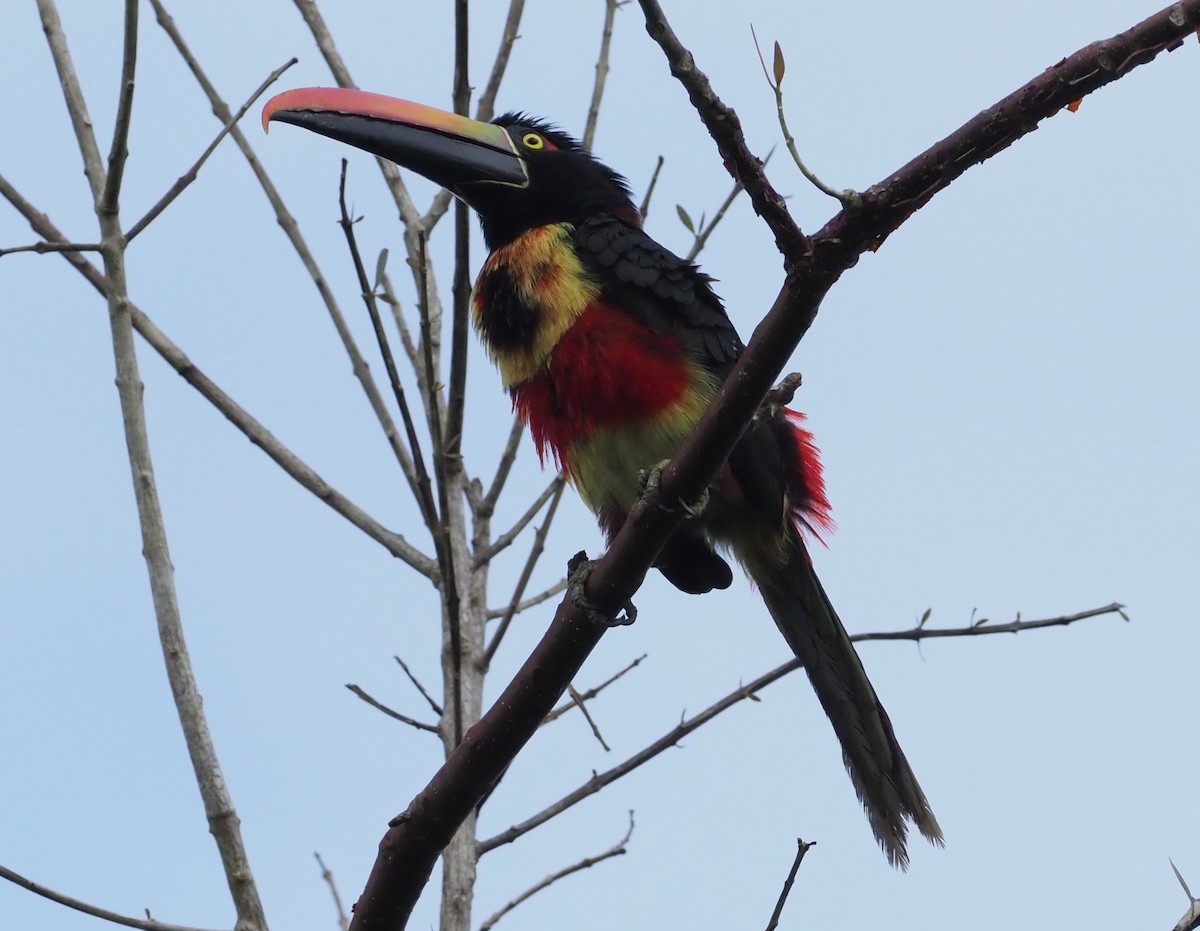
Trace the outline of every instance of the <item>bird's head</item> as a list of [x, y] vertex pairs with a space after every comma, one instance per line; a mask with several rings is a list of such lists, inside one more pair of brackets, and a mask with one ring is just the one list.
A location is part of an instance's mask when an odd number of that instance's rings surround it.
[[560, 222], [577, 223], [601, 213], [612, 213], [640, 226], [640, 216], [624, 179], [585, 151], [578, 141], [540, 119], [512, 111], [488, 124], [398, 98], [339, 88], [301, 88], [282, 93], [269, 100], [263, 111], [264, 130], [270, 121], [290, 123], [352, 145], [416, 171], [451, 191], [479, 213], [486, 241], [492, 249], [505, 244], [529, 229]]

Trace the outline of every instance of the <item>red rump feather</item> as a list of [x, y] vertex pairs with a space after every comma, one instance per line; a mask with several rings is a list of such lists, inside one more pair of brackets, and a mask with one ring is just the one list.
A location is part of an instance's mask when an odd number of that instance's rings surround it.
[[783, 428], [791, 433], [795, 444], [795, 457], [791, 460], [788, 478], [789, 500], [789, 510], [797, 528], [809, 532], [819, 541], [823, 543], [822, 532], [832, 532], [835, 526], [826, 492], [819, 450], [814, 441], [813, 435], [802, 425], [806, 419], [803, 413], [784, 408], [783, 412], [788, 422]]

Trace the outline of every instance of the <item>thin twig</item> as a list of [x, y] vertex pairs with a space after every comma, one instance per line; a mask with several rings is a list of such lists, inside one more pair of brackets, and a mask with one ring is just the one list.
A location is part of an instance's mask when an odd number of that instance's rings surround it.
[[[104, 187], [99, 200], [99, 212], [116, 215], [128, 155], [128, 140], [132, 117], [138, 38], [138, 3], [134, 0], [126, 0], [123, 34], [123, 59], [120, 88]], [[129, 339], [132, 345], [132, 332]]]
[[765, 931], [776, 931], [784, 907], [792, 888], [803, 858], [809, 849], [814, 846], [816, 842], [805, 842], [797, 837], [797, 852], [788, 874], [785, 880], [776, 904]]
[[60, 243], [41, 241], [29, 245], [14, 247], [0, 248], [0, 256], [18, 253], [31, 253], [44, 254], [62, 252], [90, 252], [99, 251], [102, 246], [98, 243], [78, 243], [68, 242]]
[[410, 681], [426, 700], [430, 706], [432, 711], [440, 718], [444, 712], [442, 706], [434, 700], [430, 693], [425, 688], [412, 672], [406, 663], [397, 655], [393, 657], [400, 666]]
[[618, 7], [623, 4], [624, 0], [605, 0], [605, 14], [600, 47], [595, 68], [595, 75], [592, 93], [582, 138], [582, 146], [587, 152], [592, 149], [601, 103], [608, 73], [611, 42], [615, 15]]
[[1018, 632], [1069, 625], [1083, 620], [1116, 613], [1128, 622], [1123, 604], [1114, 602], [1108, 605], [1072, 614], [1037, 620], [1023, 620], [1019, 617], [1013, 621], [1002, 623], [992, 623], [986, 620], [974, 622], [967, 626], [951, 628], [927, 628], [920, 624], [907, 630], [863, 633], [852, 635], [853, 642], [880, 641], [910, 641], [917, 642], [928, 639], [977, 636]]
[[526, 599], [509, 604], [503, 608], [489, 609], [486, 616], [489, 621], [502, 618], [511, 613], [515, 615], [544, 603], [565, 591], [568, 580], [564, 577], [553, 585], [539, 593]]
[[382, 323], [374, 290], [367, 276], [354, 231], [354, 223], [348, 209], [345, 195], [348, 161], [342, 158], [338, 190], [339, 222], [344, 234], [359, 284], [361, 297], [366, 307], [393, 394], [400, 412], [408, 443], [407, 450], [403, 447], [394, 428], [385, 429], [389, 443], [409, 483], [410, 489], [421, 511], [422, 517], [437, 543], [438, 534], [435, 528], [439, 520], [419, 440], [387, 336]]
[[605, 752], [611, 752], [611, 748], [604, 739], [596, 723], [585, 704], [585, 700], [582, 694], [578, 692], [573, 684], [568, 686], [567, 690], [573, 702], [579, 709], [589, 726], [593, 734]]
[[513, 46], [517, 38], [524, 7], [524, 0], [511, 0], [497, 51], [489, 77], [480, 93], [476, 109], [475, 119], [489, 122], [494, 114], [495, 101], [508, 64]]
[[752, 38], [764, 76], [774, 92], [777, 111], [777, 117], [787, 149], [794, 162], [805, 178], [821, 192], [838, 200], [844, 208], [857, 207], [861, 198], [857, 192], [850, 190], [838, 191], [828, 186], [806, 166], [799, 153], [793, 136], [788, 126], [783, 102], [782, 83], [784, 75], [784, 59], [782, 49], [777, 41], [774, 45], [773, 76], [768, 70], [753, 25], [751, 25]]
[[140, 919], [113, 912], [53, 890], [0, 865], [0, 877], [42, 897], [77, 911], [113, 923], [146, 931], [204, 931], [195, 927], [172, 924], [149, 919]]
[[74, 133], [82, 158], [85, 174], [95, 203], [99, 203], [104, 187], [105, 179], [104, 164], [95, 138], [89, 113], [67, 44], [66, 38], [54, 0], [36, 0], [46, 39], [59, 79]]
[[491, 641], [485, 650], [484, 667], [489, 666], [512, 620], [521, 604], [521, 598], [544, 549], [545, 540], [563, 495], [565, 484], [561, 484], [555, 491], [546, 512], [546, 518], [536, 532], [528, 558], [516, 585], [513, 596]]
[[382, 712], [386, 715], [419, 730], [430, 732], [436, 734], [440, 733], [438, 727], [416, 719], [396, 711], [380, 702], [369, 694], [359, 686], [355, 684], [348, 683], [345, 687], [364, 702]]
[[[673, 746], [684, 737], [743, 700], [756, 696], [762, 689], [803, 666], [797, 658], [785, 663], [732, 691], [696, 715], [684, 719], [660, 738], [605, 772], [593, 775], [589, 780], [551, 805], [522, 822], [488, 839], [479, 842], [478, 850], [480, 855], [513, 841], [614, 782]], [[931, 636], [974, 636], [984, 633], [1040, 629], [1051, 626], [1063, 626], [1083, 619], [1120, 612], [1122, 606], [1114, 604], [1105, 607], [1051, 619], [1031, 621], [1015, 621], [1008, 624], [956, 628], [945, 631], [915, 627], [907, 631], [892, 633], [868, 633], [851, 635], [851, 641], [858, 642], [873, 640], [918, 640]]]
[[601, 692], [638, 666], [647, 658], [647, 654], [642, 654], [622, 669], [598, 685], [578, 695], [572, 694], [572, 700], [565, 702], [550, 713], [542, 722], [543, 726], [560, 717], [569, 711], [598, 696]]
[[551, 498], [565, 482], [563, 475], [557, 474], [542, 493], [510, 529], [500, 535], [481, 553], [476, 554], [474, 564], [476, 568], [490, 562], [497, 555], [513, 543], [520, 534], [537, 515]]
[[629, 827], [624, 837], [615, 845], [597, 856], [586, 858], [545, 878], [505, 905], [486, 920], [480, 927], [480, 931], [489, 931], [503, 916], [534, 895], [562, 878], [591, 867], [605, 860], [624, 854], [634, 829], [634, 812], [629, 811]]
[[328, 886], [335, 905], [340, 931], [348, 931], [349, 925], [349, 919], [345, 912], [341, 898], [333, 875], [326, 865], [318, 852], [314, 852], [314, 856], [321, 870], [321, 876]]
[[513, 467], [521, 439], [524, 433], [524, 424], [519, 415], [514, 417], [510, 432], [497, 465], [497, 470], [492, 482], [481, 503], [481, 512], [486, 516], [490, 516], [494, 511], [496, 505]]
[[[429, 529], [434, 538], [441, 576], [441, 588], [449, 635], [452, 676], [453, 742], [456, 746], [461, 740], [463, 732], [462, 699], [462, 667], [461, 606], [449, 535], [448, 516], [449, 501], [444, 464], [444, 438], [438, 404], [433, 404], [430, 409], [429, 423], [435, 464], [441, 466], [438, 470], [438, 502], [441, 520], [430, 525]], [[421, 268], [419, 297], [426, 378], [431, 386], [436, 382], [432, 342], [432, 330], [428, 311], [430, 295], [428, 284], [426, 242], [423, 233], [418, 240], [418, 263]]]
[[[386, 528], [330, 484], [212, 381], [146, 314], [130, 303], [133, 328], [187, 383], [193, 387], [253, 443], [261, 449], [300, 485], [373, 540], [421, 574], [432, 579], [437, 575], [436, 563], [414, 547], [401, 535]], [[35, 233], [51, 241], [68, 242], [56, 226], [0, 174], [0, 192], [27, 220]], [[107, 297], [111, 286], [108, 279], [93, 265], [77, 252], [65, 251], [61, 254], [102, 296]]]
[[[695, 261], [707, 243], [709, 238], [716, 227], [725, 217], [729, 209], [744, 189], [740, 183], [735, 182], [730, 191], [710, 221], [696, 232], [693, 244], [685, 258], [689, 261]], [[763, 160], [764, 169], [769, 162], [775, 149], [771, 149]]]
[[648, 210], [651, 198], [657, 183], [660, 173], [664, 164], [664, 157], [660, 154], [657, 158], [655, 167], [653, 171], [645, 193], [639, 208], [639, 211], [644, 221], [648, 214]]
[[198, 176], [199, 171], [214, 151], [260, 96], [287, 70], [297, 63], [298, 59], [293, 57], [271, 73], [224, 125], [212, 141], [188, 170], [174, 182], [170, 189], [147, 211], [145, 215], [130, 227], [126, 234], [127, 241], [131, 241], [165, 210]]

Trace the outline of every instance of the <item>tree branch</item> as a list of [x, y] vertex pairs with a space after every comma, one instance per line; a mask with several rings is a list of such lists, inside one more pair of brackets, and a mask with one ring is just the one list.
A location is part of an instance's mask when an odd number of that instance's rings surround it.
[[321, 876], [328, 886], [335, 905], [339, 928], [343, 931], [348, 931], [349, 925], [349, 919], [345, 913], [341, 898], [333, 875], [326, 865], [318, 852], [314, 852], [314, 856], [321, 870]]
[[778, 928], [778, 924], [785, 904], [790, 893], [803, 858], [809, 849], [814, 846], [816, 842], [805, 842], [797, 837], [797, 852], [788, 875], [785, 880], [775, 907], [765, 931], [774, 931]]
[[205, 931], [194, 927], [171, 924], [150, 919], [139, 919], [113, 912], [53, 890], [0, 865], [0, 877], [42, 897], [77, 911], [117, 924], [149, 931]]
[[504, 608], [490, 609], [485, 617], [489, 620], [507, 617], [511, 611], [513, 615], [521, 613], [531, 608], [544, 603], [564, 591], [567, 586], [567, 579], [564, 577], [550, 587], [535, 595], [523, 600], [514, 600]]
[[435, 701], [431, 695], [422, 684], [415, 676], [405, 662], [398, 656], [394, 656], [395, 661], [398, 663], [410, 681], [430, 705], [431, 710], [440, 718], [444, 713], [442, 706]]
[[509, 605], [503, 614], [497, 629], [486, 649], [484, 661], [486, 666], [490, 664], [513, 618], [521, 607], [521, 598], [544, 549], [545, 540], [555, 516], [565, 488], [565, 483], [559, 485], [553, 495], [546, 513], [546, 518], [536, 532], [528, 557], [520, 575]]
[[601, 43], [595, 67], [595, 74], [593, 89], [581, 142], [584, 150], [591, 151], [593, 143], [602, 99], [608, 73], [611, 42], [616, 11], [627, 0], [605, 0], [605, 16], [602, 30]]
[[346, 684], [346, 688], [353, 694], [369, 705], [394, 719], [411, 726], [416, 729], [436, 734], [440, 734], [439, 728], [396, 711], [380, 702], [356, 684]]
[[491, 916], [480, 927], [480, 931], [490, 931], [501, 918], [522, 903], [559, 880], [609, 859], [626, 853], [626, 849], [634, 829], [634, 813], [629, 811], [629, 827], [625, 835], [617, 844], [597, 856], [585, 858], [570, 866], [551, 874], [512, 900]]
[[476, 554], [474, 562], [476, 567], [489, 563], [493, 558], [513, 543], [520, 534], [537, 515], [550, 499], [557, 494], [565, 483], [564, 476], [557, 474], [542, 493], [510, 529], [500, 535], [481, 553]]
[[638, 666], [647, 658], [647, 654], [642, 654], [615, 674], [594, 687], [584, 692], [573, 695], [570, 701], [565, 702], [550, 712], [542, 722], [542, 727], [573, 709], [594, 698], [601, 692]]
[[[676, 744], [683, 738], [742, 700], [753, 697], [769, 685], [803, 667], [798, 659], [793, 658], [746, 684], [740, 686], [691, 718], [686, 718], [660, 738], [605, 772], [593, 775], [589, 780], [551, 805], [522, 822], [478, 844], [479, 855], [513, 841], [626, 775]], [[1049, 619], [1028, 621], [1016, 620], [1007, 624], [981, 625], [948, 629], [929, 629], [920, 625], [902, 632], [866, 633], [851, 635], [851, 641], [858, 642], [873, 640], [919, 640], [927, 638], [976, 636], [987, 633], [1017, 632], [1055, 626], [1064, 626], [1089, 618], [1115, 613], [1124, 617], [1120, 605], [1114, 604], [1105, 607]]]

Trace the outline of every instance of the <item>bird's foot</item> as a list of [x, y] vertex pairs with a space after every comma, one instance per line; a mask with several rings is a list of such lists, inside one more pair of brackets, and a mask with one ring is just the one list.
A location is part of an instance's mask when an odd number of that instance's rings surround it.
[[597, 562], [588, 559], [584, 551], [580, 551], [568, 561], [568, 591], [574, 604], [591, 622], [602, 628], [608, 628], [631, 625], [636, 619], [638, 612], [632, 601], [627, 601], [615, 616], [606, 614], [586, 596], [586, 583]]
[[679, 500], [673, 506], [661, 500], [660, 488], [662, 473], [671, 460], [664, 460], [649, 468], [639, 471], [638, 478], [643, 498], [651, 505], [667, 513], [674, 513], [681, 510], [689, 520], [699, 518], [707, 508], [709, 501], [709, 492], [706, 488], [695, 501], [690, 503]]

